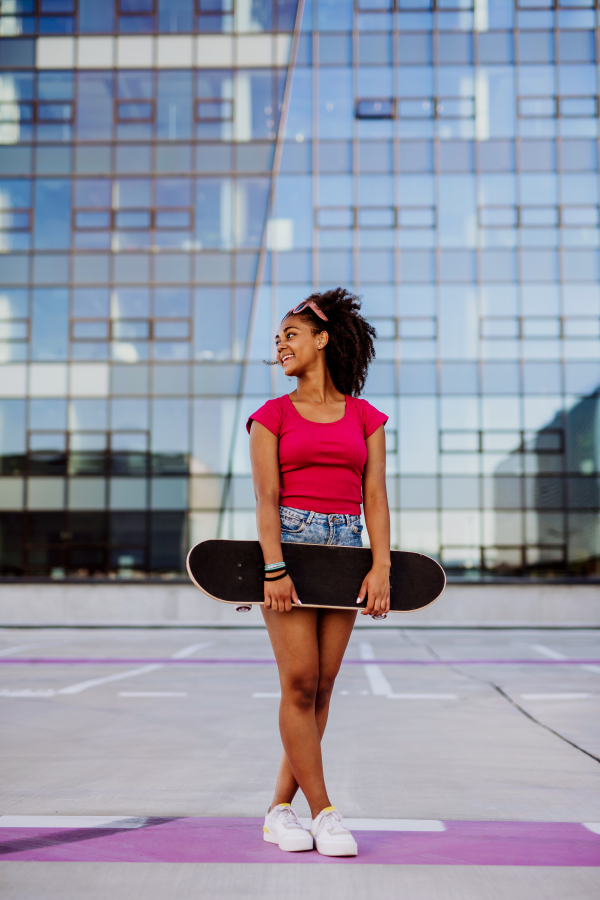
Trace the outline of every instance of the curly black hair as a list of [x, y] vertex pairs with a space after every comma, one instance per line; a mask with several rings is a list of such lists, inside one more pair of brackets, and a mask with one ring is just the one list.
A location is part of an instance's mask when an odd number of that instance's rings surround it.
[[327, 330], [329, 338], [326, 348], [326, 359], [329, 371], [336, 388], [342, 393], [358, 397], [363, 390], [369, 365], [375, 356], [374, 340], [376, 336], [376, 330], [359, 313], [361, 302], [359, 298], [345, 289], [339, 287], [325, 292], [312, 294], [306, 299], [314, 301], [327, 317], [327, 322], [318, 317], [309, 306], [297, 314], [309, 323], [314, 334]]

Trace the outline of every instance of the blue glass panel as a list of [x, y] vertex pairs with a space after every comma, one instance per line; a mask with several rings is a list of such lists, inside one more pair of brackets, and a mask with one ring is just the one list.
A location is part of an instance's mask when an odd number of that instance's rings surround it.
[[136, 103], [131, 102], [127, 103], [120, 103], [118, 106], [118, 118], [120, 122], [129, 121], [135, 121], [152, 120], [153, 116], [153, 107], [151, 103]]
[[39, 123], [62, 122], [70, 122], [74, 116], [71, 103], [45, 103], [39, 102], [37, 111]]
[[[197, 96], [201, 102], [197, 103], [197, 118], [203, 116], [204, 103], [209, 100], [226, 101], [219, 109], [224, 116], [230, 116], [230, 106], [233, 96], [233, 86], [232, 73], [227, 70], [199, 70], [197, 84]], [[232, 134], [231, 125], [227, 120], [210, 122], [204, 121], [199, 122], [197, 126], [198, 137], [204, 139], [214, 138], [231, 139]]]
[[322, 31], [350, 31], [352, 27], [352, 15], [353, 11], [352, 4], [346, 0], [318, 0], [318, 29]]
[[192, 206], [191, 180], [187, 178], [165, 178], [156, 180], [156, 207], [188, 207]]
[[59, 17], [40, 17], [38, 21], [38, 29], [40, 34], [72, 34], [74, 31], [75, 22], [73, 17], [61, 16]]
[[131, 210], [127, 211], [117, 211], [115, 214], [115, 225], [117, 228], [130, 229], [141, 229], [150, 228], [151, 220], [149, 210]]
[[232, 193], [232, 182], [228, 179], [214, 179], [198, 179], [197, 186], [196, 209], [196, 236], [202, 248], [230, 247], [231, 237]]
[[154, 315], [158, 317], [186, 317], [190, 315], [190, 296], [188, 288], [156, 288], [154, 298]]
[[61, 289], [39, 289], [34, 291], [33, 300], [32, 333], [31, 346], [32, 360], [59, 360], [66, 359], [68, 354], [68, 291]]
[[194, 0], [159, 0], [158, 5], [158, 23], [159, 31], [169, 33], [184, 33], [193, 31], [194, 11]]
[[375, 100], [359, 100], [357, 103], [356, 112], [357, 118], [368, 119], [389, 119], [393, 118], [393, 101], [390, 99], [379, 99]]
[[234, 225], [237, 247], [260, 247], [264, 225], [269, 189], [269, 180], [258, 179], [238, 179], [237, 186], [237, 193], [238, 201], [235, 206], [236, 219]]
[[304, 176], [281, 176], [278, 180], [278, 189], [275, 214], [277, 218], [290, 219], [293, 223], [293, 246], [288, 249], [298, 249], [310, 247], [312, 241], [313, 213], [311, 197], [311, 179]]
[[70, 241], [70, 201], [71, 187], [70, 182], [57, 179], [51, 180], [38, 180], [36, 184], [35, 205], [35, 245], [37, 249], [55, 249], [68, 248]]
[[286, 126], [286, 138], [302, 143], [312, 136], [312, 70], [304, 68], [300, 68], [295, 71], [290, 104]]
[[187, 453], [189, 448], [189, 421], [190, 407], [187, 399], [170, 399], [154, 400], [152, 404], [152, 434], [151, 443], [152, 451], [156, 453], [167, 453], [178, 452]]
[[88, 342], [75, 343], [71, 345], [71, 358], [74, 360], [97, 361], [108, 360], [108, 344], [106, 343], [88, 341]]
[[149, 33], [154, 30], [154, 17], [150, 16], [122, 16], [119, 20], [119, 32], [127, 34], [140, 34]]
[[67, 426], [67, 404], [65, 399], [53, 399], [46, 398], [42, 399], [31, 399], [29, 405], [29, 428], [32, 430], [64, 430]]
[[79, 318], [105, 318], [109, 316], [109, 293], [108, 289], [98, 288], [78, 288], [73, 291], [73, 316]]
[[136, 70], [128, 71], [126, 70], [117, 72], [117, 87], [118, 97], [124, 99], [152, 99], [153, 95], [153, 76], [151, 70]]
[[76, 431], [83, 430], [104, 430], [107, 428], [108, 412], [108, 401], [104, 399], [79, 399], [70, 401], [69, 420], [69, 428]]
[[158, 71], [157, 130], [157, 137], [171, 140], [179, 140], [191, 137], [192, 111], [192, 72], [174, 72]]
[[464, 285], [456, 286], [442, 285], [440, 289], [440, 304], [439, 335], [440, 355], [446, 359], [471, 359], [477, 357], [478, 329], [476, 294], [474, 288]]
[[2, 12], [7, 13], [34, 13], [36, 9], [36, 0], [9, 0], [10, 5], [10, 9], [3, 9]]
[[[266, 72], [240, 73], [241, 84], [238, 80], [238, 102], [243, 102], [240, 92], [244, 81], [249, 80], [251, 112], [251, 134], [238, 134], [238, 138], [245, 140], [251, 138], [268, 138], [272, 139], [275, 137], [279, 115], [273, 95], [273, 81], [272, 72]], [[236, 122], [238, 133], [240, 127]]]
[[119, 0], [119, 13], [152, 13], [154, 10], [154, 0]]
[[199, 471], [214, 472], [226, 472], [229, 458], [233, 427], [232, 413], [234, 400], [230, 399], [203, 399], [194, 401], [193, 450], [194, 459], [198, 461], [201, 467]]
[[47, 101], [56, 100], [70, 100], [73, 96], [73, 83], [74, 81], [72, 72], [38, 72], [38, 99]]
[[[241, 15], [242, 21], [241, 30], [256, 31], [272, 31], [272, 0], [247, 0], [246, 4], [242, 5], [241, 10]], [[202, 0], [200, 8], [205, 9], [206, 0]]]
[[111, 405], [111, 426], [112, 430], [146, 430], [148, 427], [149, 412], [147, 399], [143, 398], [137, 399], [113, 399]]
[[229, 90], [231, 86], [231, 72], [227, 70], [200, 70], [198, 73], [197, 90], [197, 97], [206, 99], [219, 98], [230, 95]]
[[80, 179], [75, 182], [76, 197], [75, 202], [76, 207], [89, 207], [110, 208], [111, 204], [111, 181], [104, 179]]
[[433, 68], [430, 66], [398, 66], [398, 92], [400, 97], [430, 99], [434, 93], [433, 88]]
[[39, 0], [39, 12], [42, 14], [48, 14], [55, 15], [75, 12], [75, 0]]
[[297, 0], [277, 0], [276, 5], [276, 27], [278, 31], [293, 31], [296, 17], [297, 5]]
[[3, 103], [13, 105], [15, 101], [26, 100], [31, 100], [34, 96], [34, 78], [33, 73], [6, 72], [0, 72], [0, 79], [1, 91], [0, 98]]
[[19, 208], [27, 208], [31, 206], [31, 181], [22, 179], [4, 179], [0, 181], [0, 208], [4, 209]]
[[11, 400], [1, 399], [0, 404], [0, 454], [3, 456], [21, 454], [25, 452], [26, 441], [25, 414], [25, 400]]
[[14, 318], [26, 318], [28, 315], [28, 292], [23, 289], [8, 289], [4, 288], [0, 290], [0, 319], [4, 320]]
[[0, 67], [21, 68], [31, 68], [35, 66], [35, 40], [11, 38], [12, 39], [0, 41]]
[[319, 100], [319, 129], [321, 138], [327, 139], [334, 138], [350, 138], [352, 134], [352, 114], [353, 108], [351, 71], [347, 69], [339, 69], [333, 68], [327, 72], [327, 78], [320, 81]]
[[196, 290], [194, 312], [194, 354], [196, 359], [217, 360], [231, 359], [231, 311], [230, 292], [229, 288], [200, 288]]
[[79, 0], [79, 28], [82, 33], [108, 33], [114, 31], [114, 3], [110, 2], [98, 2], [98, 0]]
[[150, 301], [149, 290], [146, 288], [117, 288], [112, 294], [112, 302], [111, 315], [116, 318], [141, 318], [148, 317], [150, 313]]
[[151, 183], [150, 179], [119, 179], [116, 183], [116, 197], [115, 206], [119, 208], [142, 208], [151, 206]]
[[112, 84], [112, 74], [100, 73], [80, 72], [78, 82], [78, 100], [77, 133], [80, 140], [95, 140], [110, 139], [112, 133], [113, 111]]

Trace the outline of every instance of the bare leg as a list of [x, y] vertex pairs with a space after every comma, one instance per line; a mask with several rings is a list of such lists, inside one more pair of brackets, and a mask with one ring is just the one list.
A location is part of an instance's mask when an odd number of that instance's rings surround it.
[[263, 610], [264, 616], [278, 664], [282, 691], [280, 710], [280, 727], [284, 751], [279, 769], [273, 805], [284, 802], [291, 802], [300, 785], [307, 799], [313, 816], [330, 804], [324, 783], [320, 742], [326, 726], [332, 689], [354, 624], [356, 613], [348, 611], [306, 609], [284, 614]]

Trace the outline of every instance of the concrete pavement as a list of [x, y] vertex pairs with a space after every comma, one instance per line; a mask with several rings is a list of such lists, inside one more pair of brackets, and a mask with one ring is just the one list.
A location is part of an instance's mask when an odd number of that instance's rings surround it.
[[[364, 820], [358, 835], [362, 859], [324, 864], [315, 852], [298, 861], [260, 841], [260, 819], [269, 803], [280, 744], [277, 729], [278, 679], [266, 633], [261, 630], [5, 630], [0, 633], [0, 705], [4, 714], [2, 815], [28, 818], [0, 820], [2, 900], [85, 897], [226, 897], [328, 896], [343, 889], [344, 896], [435, 898], [573, 897], [578, 900], [596, 897], [600, 889], [600, 835], [583, 823], [600, 823], [598, 781], [600, 750], [600, 636], [597, 631], [386, 629], [355, 630], [336, 687], [323, 753], [332, 801], [346, 817]], [[38, 816], [155, 817], [140, 829], [82, 830], [68, 817], [44, 823]], [[367, 830], [372, 820], [386, 820], [379, 833]], [[416, 833], [409, 820], [419, 820], [430, 833]], [[237, 828], [234, 853], [222, 851]], [[295, 804], [300, 815], [309, 814], [303, 797]], [[554, 858], [547, 856], [548, 841], [558, 841]]]

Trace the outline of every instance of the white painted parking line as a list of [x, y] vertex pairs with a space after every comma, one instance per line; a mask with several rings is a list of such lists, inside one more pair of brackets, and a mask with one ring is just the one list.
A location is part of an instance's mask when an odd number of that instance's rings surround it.
[[41, 697], [50, 697], [55, 696], [56, 692], [54, 689], [0, 689], [0, 697], [32, 698]]
[[134, 829], [142, 827], [148, 822], [148, 817], [125, 816], [63, 816], [34, 815], [30, 816], [18, 815], [2, 815], [0, 819], [0, 828], [71, 828], [75, 829], [86, 828], [109, 828], [113, 827]]
[[181, 659], [188, 658], [194, 655], [198, 650], [207, 648], [213, 645], [214, 642], [202, 642], [200, 643], [194, 644], [187, 647], [183, 648], [172, 655], [171, 659]]
[[[391, 819], [354, 819], [344, 817], [344, 825], [351, 830], [362, 831], [412, 832], [442, 832], [446, 830], [445, 824], [439, 820], [413, 820]], [[310, 828], [311, 824], [311, 820], [306, 818], [300, 818], [301, 825], [306, 828]]]
[[567, 656], [559, 652], [547, 647], [543, 645], [535, 644], [529, 645], [531, 649], [541, 655], [551, 659], [560, 660], [564, 660], [568, 658]]
[[[373, 695], [389, 697], [393, 692], [391, 685], [385, 676], [380, 666], [376, 664], [367, 664], [363, 667]], [[359, 655], [362, 660], [374, 660], [375, 656], [372, 645], [366, 642], [359, 642]]]
[[422, 700], [436, 700], [440, 699], [453, 700], [457, 700], [458, 698], [457, 694], [447, 693], [394, 693], [389, 695], [391, 699]]
[[581, 666], [584, 670], [596, 673], [600, 673], [600, 666], [591, 664]]
[[[0, 828], [59, 828], [80, 829], [113, 828], [134, 829], [143, 827], [148, 821], [148, 817], [126, 816], [64, 816], [34, 815], [30, 816], [16, 815], [0, 815]], [[416, 832], [442, 832], [446, 830], [445, 824], [439, 820], [380, 819], [344, 818], [344, 823], [348, 828], [360, 831]], [[310, 819], [301, 818], [300, 820], [304, 827], [310, 827]], [[600, 825], [592, 824], [584, 826], [591, 830], [600, 829]]]
[[[394, 693], [391, 685], [385, 676], [380, 666], [369, 662], [364, 665], [365, 673], [371, 689], [373, 696], [383, 696], [389, 699], [406, 699], [427, 700], [448, 699], [457, 700], [457, 694], [443, 693]], [[359, 647], [359, 652], [361, 660], [375, 660], [375, 655], [371, 644], [364, 642], [360, 642]]]
[[[114, 681], [135, 677], [155, 671], [162, 668], [164, 664], [153, 664], [144, 666], [132, 670], [82, 682], [61, 689], [56, 693], [61, 694], [77, 694], [90, 688]], [[200, 649], [210, 646], [213, 642], [204, 642], [191, 645], [180, 650], [173, 654], [172, 659], [180, 659], [187, 658]]]
[[600, 834], [600, 823], [582, 823], [584, 827], [596, 834]]
[[559, 700], [582, 699], [588, 698], [593, 695], [589, 693], [529, 693], [520, 695], [522, 699], [535, 700]]
[[162, 668], [164, 664], [151, 664], [136, 669], [82, 682], [61, 689], [56, 693], [61, 694], [71, 695], [80, 693], [90, 688], [111, 682], [144, 675]]
[[30, 644], [20, 645], [11, 647], [0, 651], [0, 657], [6, 657], [10, 656], [15, 655], [24, 650], [37, 646], [37, 644], [31, 643]]
[[118, 693], [118, 696], [123, 697], [186, 697], [189, 695], [185, 692], [172, 692], [164, 691], [166, 692], [154, 691], [137, 691], [139, 692], [132, 691], [130, 692], [124, 691]]

